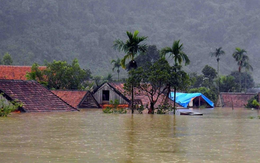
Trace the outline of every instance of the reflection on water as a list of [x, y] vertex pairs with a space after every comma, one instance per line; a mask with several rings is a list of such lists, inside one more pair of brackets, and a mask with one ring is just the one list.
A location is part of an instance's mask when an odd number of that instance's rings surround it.
[[[37, 113], [13, 114], [6, 118], [0, 118], [0, 162], [121, 162], [125, 163], [140, 162], [211, 162], [260, 162], [260, 137], [260, 122], [258, 111], [239, 109], [232, 110], [231, 108], [217, 108], [208, 110], [199, 110], [199, 112], [204, 112], [204, 116], [148, 115], [131, 114], [123, 115], [113, 115], [103, 114], [101, 110], [97, 110], [83, 111], [75, 113]], [[251, 120], [249, 117], [255, 117]]]

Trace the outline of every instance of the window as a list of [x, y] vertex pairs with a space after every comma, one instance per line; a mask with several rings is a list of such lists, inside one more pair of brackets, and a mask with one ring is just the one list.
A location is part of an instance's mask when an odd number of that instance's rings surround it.
[[103, 90], [102, 99], [104, 101], [109, 101], [109, 91], [107, 90]]

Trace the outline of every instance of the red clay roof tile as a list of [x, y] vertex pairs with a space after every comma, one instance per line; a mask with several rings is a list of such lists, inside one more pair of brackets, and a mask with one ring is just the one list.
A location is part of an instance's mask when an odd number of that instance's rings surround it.
[[[0, 65], [0, 79], [5, 79], [22, 80], [26, 80], [26, 77], [25, 76], [27, 72], [31, 72], [31, 66], [14, 66], [4, 65]], [[42, 70], [46, 69], [46, 66], [39, 66], [39, 69]]]
[[4, 79], [0, 80], [0, 91], [4, 93], [9, 99], [7, 100], [13, 100], [17, 99], [18, 101], [22, 102], [23, 106], [22, 107], [22, 111], [29, 112], [44, 112], [65, 111], [77, 111], [77, 109], [72, 107], [50, 91], [38, 83], [34, 81], [12, 80], [2, 80]]
[[63, 90], [52, 90], [53, 93], [65, 101], [72, 106], [76, 108], [77, 108], [77, 107], [87, 92], [88, 91], [79, 91]]

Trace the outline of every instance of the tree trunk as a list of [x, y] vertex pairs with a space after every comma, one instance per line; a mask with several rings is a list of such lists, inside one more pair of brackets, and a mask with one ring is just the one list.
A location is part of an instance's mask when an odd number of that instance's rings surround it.
[[150, 104], [150, 108], [148, 112], [148, 114], [154, 114], [154, 103], [152, 101]]
[[164, 104], [167, 104], [169, 99], [170, 91], [171, 93], [170, 85], [168, 83], [167, 87], [167, 91], [165, 99]]
[[241, 88], [241, 72], [239, 72], [239, 78], [240, 82], [239, 89], [240, 93], [242, 91]]
[[120, 73], [119, 67], [117, 71], [118, 75], [118, 83], [119, 81], [119, 71]]
[[176, 87], [174, 87], [174, 114], [175, 116], [176, 108]]
[[132, 85], [132, 104], [131, 102], [132, 115], [134, 112], [134, 93], [133, 82]]
[[217, 59], [218, 65], [217, 69], [218, 73], [217, 71], [218, 75], [218, 95], [220, 91], [219, 92], [220, 82], [219, 69], [219, 58]]

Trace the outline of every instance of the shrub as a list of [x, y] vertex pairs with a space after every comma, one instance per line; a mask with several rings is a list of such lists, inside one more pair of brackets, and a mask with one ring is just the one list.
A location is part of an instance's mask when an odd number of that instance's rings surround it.
[[138, 107], [137, 108], [138, 113], [142, 114], [144, 109], [145, 109], [143, 105], [142, 105]]
[[173, 107], [169, 104], [165, 104], [163, 105], [159, 105], [157, 112], [157, 114], [165, 114], [169, 111], [173, 110]]
[[12, 112], [16, 110], [20, 107], [22, 107], [22, 103], [21, 103], [16, 100], [15, 100], [11, 102], [6, 101], [4, 97], [3, 98], [3, 94], [0, 94], [0, 117], [6, 117]]
[[259, 108], [260, 105], [258, 101], [257, 102], [258, 96], [259, 95], [255, 95], [255, 96], [248, 100], [248, 103], [244, 106], [247, 108]]
[[109, 113], [107, 114], [113, 113], [113, 112], [112, 108], [108, 107], [107, 106], [104, 110], [103, 108], [103, 113]]
[[119, 108], [119, 100], [115, 99], [114, 102], [112, 99], [110, 102], [109, 106], [107, 106], [104, 110], [103, 108], [103, 113], [110, 113], [108, 114], [113, 113], [126, 114], [127, 112], [128, 111], [124, 108]]

